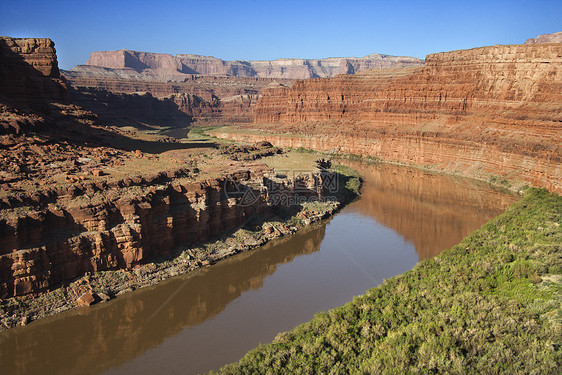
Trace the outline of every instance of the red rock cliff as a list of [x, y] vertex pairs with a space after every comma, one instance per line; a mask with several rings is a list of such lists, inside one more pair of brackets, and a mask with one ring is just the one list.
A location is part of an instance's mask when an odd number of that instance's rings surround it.
[[[197, 119], [201, 122], [208, 122], [251, 123], [253, 119], [253, 111], [261, 89], [271, 83], [273, 79], [261, 78], [192, 76], [182, 82], [162, 82], [114, 78], [109, 78], [102, 76], [96, 76], [96, 70], [89, 76], [80, 76], [71, 71], [63, 71], [67, 81], [79, 91], [84, 91], [101, 93], [100, 89], [116, 95], [107, 94], [105, 96], [110, 99], [115, 95], [126, 98], [123, 94], [149, 93], [158, 100], [165, 101], [171, 100], [177, 107], [173, 112], [178, 110]], [[94, 102], [86, 103], [80, 100], [79, 104], [101, 115], [90, 105]], [[112, 104], [106, 107], [106, 112], [114, 110], [116, 102], [107, 102]], [[134, 103], [139, 101], [134, 101], [129, 105], [135, 112], [144, 108], [134, 108]], [[292, 80], [279, 80], [284, 83], [292, 83]], [[74, 96], [73, 90], [70, 97]]]
[[92, 53], [85, 66], [78, 66], [72, 70], [70, 74], [88, 74], [92, 67], [100, 67], [105, 68], [102, 74], [110, 73], [129, 76], [137, 72], [136, 79], [160, 80], [165, 79], [179, 80], [186, 75], [194, 74], [218, 76], [247, 77], [300, 79], [318, 77], [330, 77], [336, 74], [351, 73], [367, 69], [376, 69], [401, 66], [418, 66], [423, 64], [422, 60], [413, 57], [372, 54], [359, 58], [351, 57], [316, 59], [281, 59], [270, 61], [226, 61], [214, 57], [189, 54], [182, 54], [174, 55], [124, 50], [117, 51], [100, 51]]
[[0, 37], [0, 96], [8, 97], [13, 100], [21, 101], [56, 100], [61, 99], [65, 96], [66, 88], [60, 77], [54, 44], [53, 40], [41, 38], [22, 38]]
[[[300, 137], [277, 136], [252, 138], [266, 139], [277, 145], [312, 148], [321, 150], [377, 156], [387, 160], [423, 166], [486, 179], [492, 176], [501, 176], [562, 192], [562, 43], [486, 47], [428, 55], [425, 67], [365, 72], [326, 79], [297, 80], [292, 87], [266, 88], [255, 109], [255, 127], [259, 128], [266, 123], [277, 123], [274, 132], [300, 133]], [[230, 134], [225, 137], [241, 139], [245, 137]]]
[[[50, 198], [57, 204], [46, 204], [44, 208], [21, 207], [16, 204], [0, 212], [0, 298], [40, 291], [89, 272], [132, 267], [157, 256], [170, 256], [178, 246], [202, 242], [243, 225], [247, 220], [255, 215], [267, 215], [277, 203], [269, 201], [269, 195], [276, 187], [263, 176], [270, 170], [262, 164], [250, 169], [243, 169], [231, 174], [226, 178], [211, 179], [201, 182], [186, 181], [181, 170], [174, 174], [160, 174], [144, 178], [139, 176], [109, 185], [90, 187], [90, 193], [103, 187], [108, 199], [96, 199], [86, 193], [75, 197], [77, 187]], [[307, 176], [285, 181], [284, 190], [288, 194], [320, 194], [314, 189], [315, 177]], [[238, 188], [247, 184], [251, 186], [255, 199], [246, 203]]]
[[211, 181], [207, 183], [169, 186], [165, 189], [155, 187], [140, 197], [126, 197], [125, 189], [121, 189], [121, 197], [113, 201], [94, 204], [77, 205], [73, 208], [38, 211], [23, 215], [6, 211], [0, 221], [0, 297], [19, 295], [41, 290], [65, 280], [91, 272], [109, 269], [129, 268], [143, 260], [159, 255], [168, 254], [179, 244], [205, 240], [220, 233], [226, 229], [235, 227], [245, 220], [246, 215], [267, 210], [265, 203], [247, 207], [241, 206], [224, 196], [222, 181]]

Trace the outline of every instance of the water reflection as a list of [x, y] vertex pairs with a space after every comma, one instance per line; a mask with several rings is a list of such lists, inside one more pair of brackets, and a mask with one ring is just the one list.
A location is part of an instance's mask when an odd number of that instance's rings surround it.
[[420, 259], [431, 257], [449, 247], [499, 213], [514, 201], [513, 197], [489, 189], [486, 185], [388, 165], [367, 166], [355, 165], [365, 180], [361, 198], [346, 207], [328, 223], [317, 225], [282, 241], [270, 244], [261, 249], [225, 260], [190, 277], [177, 277], [150, 288], [131, 293], [105, 304], [66, 313], [0, 334], [0, 374], [113, 374], [196, 373], [218, 368], [223, 364], [237, 359], [251, 348], [271, 340], [275, 334], [310, 319], [315, 312], [337, 306], [388, 278], [407, 271]]
[[[237, 298], [246, 290], [260, 288], [265, 277], [274, 273], [279, 264], [290, 262], [297, 256], [318, 251], [325, 231], [325, 223], [308, 229], [294, 236], [265, 246], [259, 250], [241, 255], [200, 271], [191, 278], [179, 277], [119, 298], [107, 304], [74, 311], [7, 332], [0, 335], [0, 374], [96, 374], [132, 359], [188, 326], [197, 325], [221, 312], [229, 303]], [[282, 246], [289, 240], [298, 246]]]
[[384, 164], [368, 166], [355, 163], [347, 163], [351, 166], [361, 171], [364, 181], [361, 200], [361, 204], [355, 204], [348, 207], [366, 216], [374, 218], [382, 224], [393, 229], [407, 240], [414, 244], [420, 259], [425, 259], [438, 255], [441, 251], [458, 243], [466, 236], [492, 218], [498, 215], [514, 202], [514, 196], [504, 192], [491, 190], [487, 184], [466, 179], [434, 174], [412, 169]]

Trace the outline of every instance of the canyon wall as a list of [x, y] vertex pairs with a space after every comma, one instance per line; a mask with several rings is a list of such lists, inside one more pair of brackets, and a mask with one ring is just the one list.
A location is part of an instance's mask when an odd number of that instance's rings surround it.
[[324, 79], [298, 80], [290, 87], [267, 87], [256, 106], [254, 128], [265, 129], [271, 133], [290, 133], [294, 135], [222, 134], [231, 139], [267, 140], [278, 146], [303, 147], [327, 151], [375, 156], [387, 160], [486, 179], [492, 176], [522, 181], [562, 192], [562, 43], [498, 46], [486, 47], [428, 55], [424, 67], [363, 72]]
[[65, 97], [66, 87], [60, 76], [53, 40], [42, 38], [22, 38], [0, 37], [0, 95], [4, 101], [7, 97], [12, 101], [29, 103], [45, 100], [59, 100]]
[[[77, 99], [77, 103], [98, 114], [103, 119], [122, 115], [122, 113], [109, 113], [115, 109], [121, 108], [123, 100], [127, 102], [127, 106], [132, 113], [146, 111], [145, 107], [135, 104], [140, 104], [139, 100], [130, 96], [144, 96], [149, 95], [154, 97], [152, 106], [164, 107], [168, 105], [154, 102], [173, 102], [176, 107], [170, 109], [171, 115], [179, 111], [191, 116], [201, 123], [249, 123], [253, 121], [253, 112], [261, 89], [277, 80], [266, 78], [218, 77], [197, 76], [193, 75], [181, 82], [162, 82], [128, 79], [110, 78], [103, 76], [88, 75], [83, 77], [72, 75], [70, 71], [63, 71], [68, 83], [76, 90], [71, 90], [71, 98]], [[108, 103], [101, 112], [92, 106], [100, 102]], [[95, 95], [97, 103], [82, 97], [85, 92], [88, 96]], [[292, 83], [292, 80], [278, 80], [285, 84]], [[184, 127], [188, 125], [191, 121], [184, 121]], [[161, 113], [160, 119], [166, 114]]]
[[225, 177], [196, 182], [188, 178], [189, 171], [183, 170], [168, 175], [158, 174], [151, 177], [136, 177], [108, 185], [75, 186], [66, 190], [38, 198], [40, 205], [26, 207], [26, 202], [4, 202], [0, 218], [0, 298], [22, 295], [43, 290], [86, 273], [112, 269], [128, 269], [159, 256], [170, 256], [176, 254], [178, 246], [200, 243], [241, 226], [253, 217], [267, 215], [278, 203], [272, 202], [270, 195], [282, 191], [286, 195], [322, 196], [322, 183], [318, 183], [320, 175], [305, 175], [273, 184], [267, 177], [269, 170], [264, 164], [250, 168], [239, 170]]
[[117, 51], [105, 51], [93, 52], [84, 66], [79, 66], [71, 70], [71, 74], [87, 73], [91, 66], [105, 68], [107, 75], [111, 70], [113, 74], [148, 80], [180, 80], [188, 74], [220, 76], [273, 78], [302, 79], [320, 77], [329, 77], [339, 74], [352, 74], [362, 70], [386, 68], [400, 66], [418, 66], [423, 65], [423, 60], [411, 57], [373, 54], [359, 58], [351, 57], [316, 59], [281, 59], [270, 61], [226, 61], [214, 57], [189, 54], [182, 54], [174, 55], [124, 50]]
[[[186, 54], [172, 55], [124, 50], [93, 52], [85, 65], [80, 65], [63, 73], [71, 85], [81, 90], [96, 88], [118, 93], [132, 93], [147, 92], [160, 99], [170, 99], [176, 103], [179, 110], [191, 116], [201, 123], [252, 123], [255, 105], [263, 87], [276, 82], [282, 84], [291, 84], [295, 78], [329, 77], [339, 74], [353, 74], [359, 71], [384, 68], [423, 65], [423, 60], [410, 57], [400, 57], [377, 54], [373, 54], [360, 58], [333, 58], [309, 60], [305, 59], [282, 59], [271, 61], [226, 61], [212, 57]], [[186, 100], [185, 94], [196, 97], [195, 100]]]

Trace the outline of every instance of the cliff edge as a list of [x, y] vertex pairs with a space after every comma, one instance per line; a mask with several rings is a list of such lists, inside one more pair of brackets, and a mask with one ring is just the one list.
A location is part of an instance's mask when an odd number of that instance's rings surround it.
[[[536, 186], [543, 186], [560, 193], [562, 188], [562, 43], [548, 43], [486, 47], [427, 55], [425, 67], [362, 72], [325, 79], [297, 80], [291, 87], [283, 86], [265, 89], [256, 106], [254, 128], [266, 129], [273, 133], [295, 133], [301, 137], [288, 137], [277, 135], [259, 137], [281, 146], [304, 147], [327, 151], [374, 156], [390, 161], [404, 163], [484, 179], [496, 178], [521, 181]], [[231, 139], [242, 139], [241, 135], [230, 134]]]
[[53, 40], [43, 38], [15, 38], [1, 36], [0, 41], [0, 96], [20, 102], [32, 102], [44, 100], [60, 100], [66, 96], [66, 87], [61, 79]]
[[64, 73], [70, 77], [74, 78], [86, 76], [106, 76], [110, 75], [116, 78], [160, 81], [165, 80], [182, 80], [191, 75], [242, 77], [286, 79], [301, 79], [325, 77], [331, 77], [338, 74], [353, 74], [362, 70], [409, 66], [423, 66], [423, 60], [405, 56], [394, 56], [379, 54], [372, 54], [360, 58], [350, 57], [315, 59], [293, 59], [287, 58], [270, 61], [227, 61], [213, 57], [188, 54], [181, 54], [175, 55], [126, 50], [117, 51], [98, 51], [91, 54], [85, 65], [80, 65]]
[[524, 43], [527, 44], [531, 44], [552, 43], [562, 43], [562, 31], [560, 32], [540, 35], [535, 38], [530, 38]]

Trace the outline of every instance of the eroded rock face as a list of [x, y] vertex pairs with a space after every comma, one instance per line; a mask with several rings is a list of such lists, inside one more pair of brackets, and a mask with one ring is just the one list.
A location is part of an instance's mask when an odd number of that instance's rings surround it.
[[[292, 87], [265, 88], [255, 110], [255, 127], [268, 123], [279, 124], [275, 131], [300, 134], [304, 137], [254, 137], [253, 141], [264, 139], [278, 146], [305, 147], [327, 151], [377, 156], [389, 160], [430, 167], [476, 177], [495, 175], [526, 182], [562, 192], [562, 44], [550, 44], [495, 46], [427, 55], [425, 67], [366, 72], [324, 79], [297, 80]], [[239, 139], [241, 135], [224, 135]]]
[[562, 43], [562, 31], [550, 34], [546, 34], [540, 35], [535, 38], [531, 38], [526, 41], [525, 44], [530, 44], [551, 43]]
[[[98, 76], [94, 74], [85, 76], [76, 75], [73, 71], [63, 71], [70, 85], [77, 89], [70, 91], [70, 97], [78, 99], [77, 103], [95, 112], [103, 119], [107, 115], [115, 117], [120, 115], [119, 111], [125, 100], [128, 113], [145, 112], [147, 107], [138, 100], [138, 96], [153, 96], [151, 106], [164, 107], [166, 102], [174, 102], [175, 108], [168, 109], [168, 115], [180, 112], [193, 117], [196, 121], [206, 123], [224, 122], [235, 123], [249, 123], [253, 121], [253, 111], [262, 88], [278, 80], [263, 78], [188, 76], [183, 82], [161, 82], [129, 79], [111, 78], [102, 75]], [[102, 112], [96, 110], [95, 105], [101, 102], [107, 103]], [[85, 98], [83, 94], [96, 94], [96, 101]], [[292, 80], [280, 79], [282, 84], [291, 84]], [[165, 112], [159, 111], [160, 118], [166, 117]]]
[[66, 88], [60, 76], [54, 44], [52, 40], [44, 38], [22, 38], [0, 37], [0, 95], [21, 102], [32, 102], [44, 100], [59, 100], [65, 97]]
[[[180, 180], [162, 185], [148, 186], [146, 192], [139, 194], [139, 188], [121, 188], [114, 198], [97, 202], [78, 196], [73, 198], [61, 196], [58, 200], [67, 201], [63, 209], [52, 203], [42, 210], [5, 209], [0, 220], [0, 298], [15, 296], [39, 291], [89, 272], [125, 268], [129, 269], [142, 262], [155, 257], [172, 255], [177, 246], [202, 242], [238, 227], [254, 216], [268, 214], [274, 205], [269, 198], [272, 182], [265, 177], [270, 170], [259, 166], [234, 172], [229, 177], [199, 182]], [[310, 186], [310, 195], [322, 194], [314, 188], [321, 185], [310, 176], [308, 181], [301, 176], [283, 187], [283, 191], [289, 194], [298, 186], [298, 194], [303, 195], [303, 186]], [[253, 195], [242, 195], [238, 189], [245, 183], [253, 185]]]
[[373, 54], [359, 58], [352, 57], [342, 58], [310, 59], [280, 59], [272, 61], [225, 61], [214, 57], [186, 54], [173, 55], [125, 50], [107, 51], [93, 52], [84, 66], [79, 66], [72, 70], [73, 74], [81, 72], [86, 74], [92, 69], [88, 66], [99, 67], [106, 69], [105, 75], [112, 73], [123, 78], [158, 80], [166, 79], [179, 80], [184, 76], [193, 74], [219, 76], [274, 78], [301, 79], [333, 76], [337, 74], [353, 74], [362, 70], [387, 68], [401, 66], [418, 66], [423, 65], [423, 60], [411, 57]]
[[[220, 177], [197, 180], [194, 172], [184, 167], [159, 172], [149, 171], [142, 175], [131, 175], [122, 179], [92, 180], [77, 178], [70, 183], [47, 186], [24, 194], [18, 193], [17, 185], [4, 183], [0, 205], [0, 298], [23, 295], [42, 291], [67, 280], [82, 276], [86, 273], [114, 269], [129, 269], [156, 257], [177, 255], [190, 244], [201, 243], [237, 228], [256, 218], [267, 217], [274, 208], [290, 200], [274, 198], [293, 197], [325, 196], [323, 175], [319, 173], [279, 179], [266, 164], [251, 161], [280, 151], [268, 145], [257, 147], [224, 147], [220, 152], [246, 161], [231, 161], [215, 174]], [[92, 164], [104, 152], [114, 153], [111, 149], [96, 148], [91, 150], [89, 157], [78, 157], [78, 163]], [[100, 169], [91, 169], [91, 175], [100, 174]], [[131, 155], [143, 156], [142, 152], [138, 150]]]
[[300, 59], [281, 59], [273, 61], [226, 61], [212, 57], [182, 54], [174, 56], [166, 54], [120, 50], [119, 51], [93, 52], [85, 65], [81, 65], [63, 73], [73, 86], [86, 89], [99, 88], [116, 93], [129, 93], [148, 92], [162, 100], [170, 99], [176, 103], [180, 111], [192, 116], [199, 122], [212, 123], [220, 122], [239, 123], [252, 122], [255, 105], [262, 89], [273, 83], [290, 85], [295, 78], [328, 77], [338, 74], [352, 74], [363, 70], [407, 66], [423, 66], [423, 60], [410, 57], [402, 57], [374, 54], [359, 58], [332, 58], [312, 60]]

